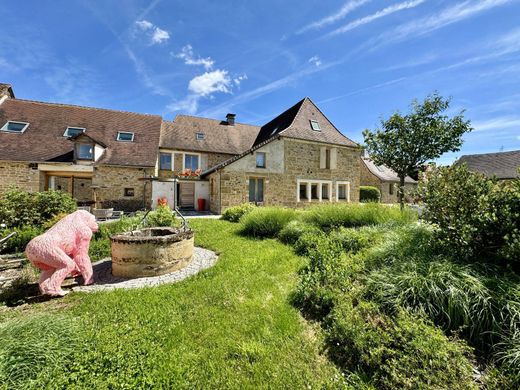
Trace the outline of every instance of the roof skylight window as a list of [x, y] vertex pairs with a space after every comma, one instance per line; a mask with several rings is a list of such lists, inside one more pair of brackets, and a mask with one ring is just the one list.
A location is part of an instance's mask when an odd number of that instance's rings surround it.
[[205, 134], [201, 132], [197, 132], [196, 135], [196, 140], [204, 140], [205, 138]]
[[132, 132], [118, 132], [116, 140], [119, 141], [129, 142], [133, 142], [134, 140], [134, 133]]
[[86, 130], [85, 128], [75, 127], [67, 127], [63, 135], [65, 137], [74, 137], [80, 134], [85, 132]]
[[26, 130], [29, 125], [29, 123], [24, 122], [12, 121], [8, 121], [0, 130], [8, 132], [18, 133], [22, 133]]
[[311, 126], [314, 131], [321, 131], [320, 125], [318, 121], [314, 120], [310, 120], [310, 122]]

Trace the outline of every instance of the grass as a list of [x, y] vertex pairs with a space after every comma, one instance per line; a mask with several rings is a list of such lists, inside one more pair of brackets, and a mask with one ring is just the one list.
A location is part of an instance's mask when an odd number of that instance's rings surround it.
[[[72, 357], [60, 362], [53, 376], [36, 376], [37, 380], [21, 382], [22, 388], [111, 388], [128, 389], [153, 387], [158, 388], [306, 388], [331, 387], [337, 385], [341, 376], [335, 367], [321, 352], [322, 333], [320, 329], [310, 326], [289, 303], [289, 295], [296, 283], [296, 272], [303, 264], [303, 259], [295, 255], [290, 248], [274, 240], [254, 240], [238, 235], [239, 225], [217, 220], [195, 220], [190, 223], [195, 230], [196, 244], [220, 252], [220, 258], [215, 266], [184, 282], [145, 289], [87, 294], [77, 293], [46, 304], [35, 304], [29, 309], [17, 309], [0, 312], [0, 321], [7, 330], [14, 321], [29, 321], [29, 328], [34, 328], [30, 321], [41, 313], [56, 311], [63, 305], [59, 315], [69, 316], [81, 325], [74, 334], [79, 346]], [[37, 352], [29, 343], [23, 352], [27, 357]], [[49, 340], [50, 335], [42, 334], [42, 342]], [[4, 352], [5, 345], [0, 344], [0, 357]]]

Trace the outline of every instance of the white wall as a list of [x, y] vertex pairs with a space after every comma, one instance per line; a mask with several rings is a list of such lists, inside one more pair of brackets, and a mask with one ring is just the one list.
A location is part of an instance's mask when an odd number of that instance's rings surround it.
[[202, 198], [206, 200], [205, 204], [206, 210], [209, 209], [210, 191], [210, 185], [209, 181], [196, 181], [195, 184], [195, 208], [197, 211], [201, 211], [198, 209], [198, 199]]
[[173, 209], [175, 205], [174, 204], [175, 187], [176, 183], [174, 182], [170, 182], [152, 181], [152, 208], [155, 209], [157, 208], [157, 199], [165, 197], [168, 201], [168, 205]]
[[[271, 142], [256, 150], [251, 154], [247, 155], [226, 167], [226, 170], [247, 172], [250, 173], [284, 173], [284, 144], [283, 140], [278, 140]], [[266, 153], [266, 168], [256, 168], [256, 152], [262, 152]]]

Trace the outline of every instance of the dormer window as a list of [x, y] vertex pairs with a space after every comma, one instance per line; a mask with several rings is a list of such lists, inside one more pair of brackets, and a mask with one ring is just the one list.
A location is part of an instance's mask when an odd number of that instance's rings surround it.
[[196, 140], [204, 140], [205, 138], [205, 134], [201, 132], [197, 132], [196, 135]]
[[77, 159], [82, 160], [93, 160], [94, 156], [94, 147], [92, 144], [80, 143], [78, 144], [77, 145]]
[[318, 121], [314, 120], [310, 120], [310, 122], [312, 130], [317, 131], [321, 131], [320, 125]]
[[85, 128], [75, 127], [67, 127], [63, 135], [65, 137], [74, 137], [85, 132], [86, 129]]
[[133, 142], [134, 140], [134, 133], [130, 132], [118, 132], [116, 140], [119, 141], [129, 142]]
[[1, 131], [17, 133], [22, 133], [26, 130], [29, 125], [29, 123], [23, 122], [13, 121], [9, 121], [0, 129]]

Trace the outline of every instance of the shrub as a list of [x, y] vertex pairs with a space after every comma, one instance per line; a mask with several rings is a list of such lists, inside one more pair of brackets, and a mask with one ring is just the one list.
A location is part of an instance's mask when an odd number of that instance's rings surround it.
[[292, 220], [296, 219], [296, 212], [290, 209], [278, 207], [259, 207], [247, 214], [240, 220], [242, 227], [242, 232], [247, 235], [257, 237], [276, 237], [283, 228]]
[[89, 248], [89, 256], [92, 262], [94, 262], [111, 256], [111, 243], [109, 239], [100, 239], [98, 240], [91, 240]]
[[312, 207], [305, 211], [302, 217], [304, 221], [315, 225], [324, 230], [329, 230], [341, 227], [356, 227], [381, 224], [391, 222], [404, 223], [412, 221], [416, 219], [416, 213], [406, 208], [402, 213], [398, 206], [388, 206], [371, 203], [369, 204], [326, 204]]
[[244, 204], [226, 209], [222, 215], [221, 219], [226, 220], [230, 222], [238, 222], [245, 215], [252, 211], [257, 207], [253, 204], [249, 203], [244, 203]]
[[379, 389], [425, 388], [476, 389], [476, 385], [472, 380], [473, 373], [471, 361], [471, 351], [463, 341], [449, 340], [442, 332], [420, 317], [411, 315], [404, 311], [400, 311], [392, 318], [380, 312], [374, 303], [363, 301], [354, 304], [350, 299], [338, 302], [328, 319], [329, 327], [327, 332], [331, 355], [338, 364], [349, 371], [356, 370], [370, 377], [374, 386]]
[[16, 253], [23, 252], [28, 243], [35, 237], [43, 233], [43, 229], [39, 227], [29, 226], [19, 227], [21, 228], [8, 229], [1, 232], [2, 237], [6, 236], [12, 232], [16, 232], [16, 234], [4, 243], [4, 247], [0, 248], [0, 252], [5, 253]]
[[15, 189], [11, 189], [0, 196], [0, 220], [11, 228], [19, 228], [23, 226], [41, 226], [47, 221], [61, 213], [67, 214], [76, 210], [76, 203], [70, 194], [59, 191], [50, 191], [31, 193]]
[[313, 225], [308, 224], [298, 220], [293, 220], [286, 225], [280, 232], [278, 237], [282, 242], [287, 244], [294, 245], [302, 235], [308, 233], [313, 235], [317, 235], [321, 232], [319, 228]]
[[379, 188], [372, 186], [360, 186], [360, 202], [379, 202], [381, 198], [381, 193], [379, 189]]
[[48, 230], [49, 229], [66, 216], [69, 215], [66, 213], [59, 213], [44, 223], [42, 226], [44, 230]]
[[146, 221], [146, 225], [150, 227], [173, 227], [178, 226], [175, 215], [170, 208], [166, 205], [167, 206], [159, 206], [153, 211], [148, 214]]
[[29, 317], [23, 317], [6, 321], [0, 324], [0, 382], [8, 388], [26, 388], [28, 383], [46, 379], [51, 382], [52, 378], [64, 371], [66, 365], [76, 349], [80, 348], [79, 341], [80, 333], [77, 325], [71, 318], [54, 313], [33, 315]]
[[419, 188], [419, 195], [425, 204], [424, 218], [438, 227], [436, 235], [446, 249], [455, 255], [468, 259], [478, 259], [484, 257], [490, 257], [512, 262], [518, 262], [520, 258], [520, 178], [510, 183], [498, 182], [494, 179], [490, 179], [481, 174], [470, 172], [464, 164], [451, 167], [440, 168], [429, 173], [426, 180]]

